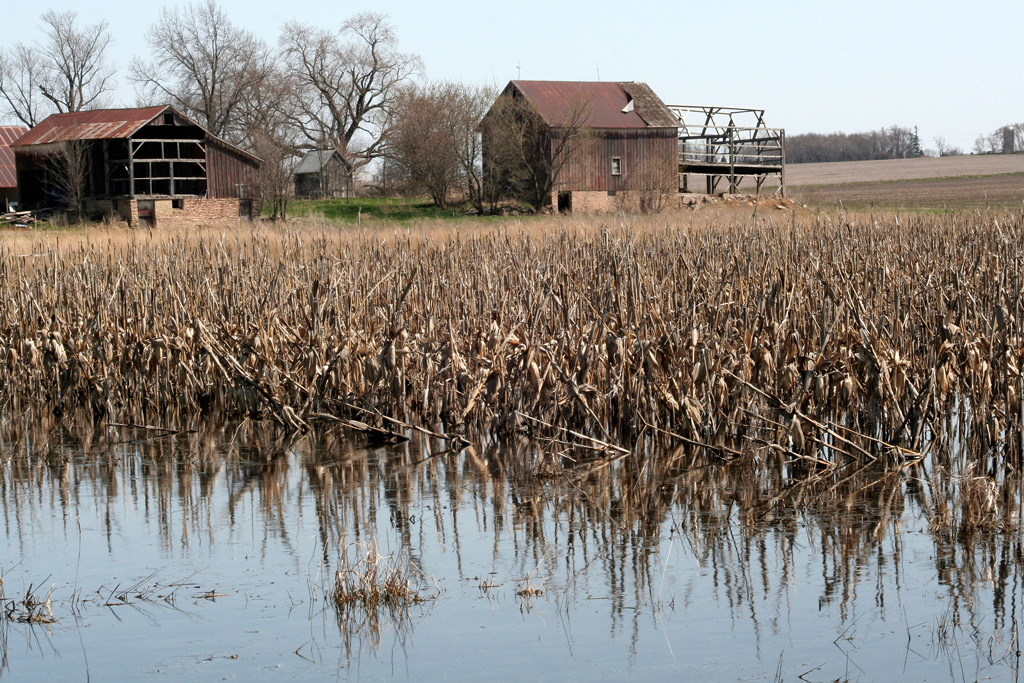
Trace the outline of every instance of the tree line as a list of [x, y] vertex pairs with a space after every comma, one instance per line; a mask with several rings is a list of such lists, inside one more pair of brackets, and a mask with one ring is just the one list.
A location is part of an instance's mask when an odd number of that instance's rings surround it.
[[[786, 157], [788, 162], [795, 163], [910, 158], [932, 154], [942, 157], [963, 155], [965, 150], [947, 143], [943, 136], [933, 138], [934, 149], [927, 152], [922, 149], [916, 126], [913, 129], [897, 126], [864, 133], [805, 134], [786, 136]], [[988, 134], [980, 134], [975, 140], [971, 151], [975, 154], [988, 154], [1011, 153], [1024, 151], [1024, 122], [1002, 126]]]
[[917, 129], [894, 125], [890, 127], [864, 133], [846, 134], [842, 133], [822, 134], [813, 133], [787, 136], [785, 143], [786, 160], [790, 163], [802, 163], [914, 158], [924, 155]]
[[[393, 185], [399, 182], [431, 196], [442, 208], [460, 193], [482, 209], [486, 198], [482, 173], [479, 125], [498, 93], [494, 87], [424, 80], [424, 65], [418, 55], [402, 50], [392, 25], [383, 13], [359, 13], [332, 30], [293, 20], [283, 25], [274, 45], [236, 24], [214, 0], [200, 0], [194, 4], [166, 6], [145, 34], [150, 54], [133, 59], [120, 74], [107, 56], [113, 38], [107, 22], [85, 23], [73, 12], [45, 11], [39, 38], [0, 49], [0, 115], [32, 127], [51, 114], [115, 106], [113, 95], [119, 76], [135, 86], [138, 107], [169, 103], [219, 137], [243, 147], [262, 159], [261, 190], [275, 218], [284, 215], [293, 184], [291, 171], [304, 151], [337, 150], [348, 177], [375, 161]], [[509, 174], [517, 178], [527, 172], [521, 167]], [[521, 111], [508, 120], [525, 118]]]

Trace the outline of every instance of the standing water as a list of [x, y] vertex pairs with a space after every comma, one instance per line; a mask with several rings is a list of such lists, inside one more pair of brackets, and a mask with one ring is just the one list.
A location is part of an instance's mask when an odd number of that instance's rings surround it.
[[793, 470], [803, 464], [762, 458], [721, 459], [670, 447], [632, 455], [610, 455], [529, 442], [501, 446], [481, 441], [455, 454], [434, 438], [369, 449], [331, 432], [286, 440], [247, 424], [177, 435], [122, 429], [91, 433], [9, 428], [0, 455], [1, 680], [111, 680], [161, 676], [192, 679], [491, 680], [1017, 680], [1020, 665], [1021, 535], [1015, 523], [1019, 480], [989, 478], [934, 459], [901, 469], [865, 470], [830, 479]]

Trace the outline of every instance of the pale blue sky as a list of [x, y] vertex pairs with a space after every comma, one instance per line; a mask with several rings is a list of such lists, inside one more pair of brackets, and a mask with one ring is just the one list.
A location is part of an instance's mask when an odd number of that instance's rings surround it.
[[[421, 55], [429, 78], [504, 85], [509, 79], [598, 80], [645, 80], [667, 103], [764, 107], [769, 125], [786, 128], [789, 134], [812, 132], [859, 132], [891, 125], [918, 126], [926, 148], [938, 134], [969, 152], [976, 136], [1005, 124], [1024, 121], [1024, 90], [1021, 86], [1024, 57], [1024, 4], [1016, 0], [935, 1], [865, 0], [859, 2], [785, 1], [690, 2], [686, 0], [631, 2], [517, 0], [503, 3], [472, 1], [379, 0], [373, 3], [314, 2], [306, 0], [219, 0], [237, 24], [274, 43], [284, 22], [292, 19], [334, 28], [359, 11], [379, 11], [389, 14], [404, 49]], [[76, 9], [83, 21], [107, 20], [116, 39], [110, 55], [123, 68], [136, 53], [147, 54], [143, 33], [158, 18], [161, 0], [45, 2], [10, 2], [4, 10], [4, 26], [25, 28], [5, 31], [5, 44], [13, 36], [32, 41], [42, 11]], [[134, 104], [134, 92], [122, 76], [118, 98], [127, 105]]]

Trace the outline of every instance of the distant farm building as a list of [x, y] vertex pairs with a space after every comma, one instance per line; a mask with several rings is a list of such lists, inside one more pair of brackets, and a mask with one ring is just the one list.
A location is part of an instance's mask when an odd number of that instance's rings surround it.
[[28, 132], [28, 128], [21, 126], [0, 126], [0, 211], [6, 212], [10, 210], [10, 204], [18, 201], [18, 193], [14, 153], [9, 145]]
[[[509, 145], [501, 108], [512, 103], [518, 117], [535, 116], [542, 125], [518, 127], [522, 138], [512, 145], [531, 168], [534, 188], [547, 171], [554, 175], [549, 196], [542, 202], [562, 210], [604, 211], [658, 200], [690, 190], [691, 177], [705, 177], [707, 193], [724, 191], [737, 192], [744, 177], [753, 177], [758, 191], [767, 177], [778, 176], [780, 193], [784, 191], [782, 130], [765, 128], [763, 110], [666, 105], [647, 84], [636, 82], [583, 82], [511, 80], [482, 122], [484, 175], [506, 192], [509, 188], [500, 166], [507, 162]], [[579, 141], [571, 146], [559, 142], [571, 136]]]
[[170, 225], [253, 218], [260, 211], [258, 182], [259, 158], [219, 138], [172, 107], [158, 106], [146, 108], [96, 110], [52, 115], [37, 125], [13, 144], [22, 209], [61, 208], [64, 202], [64, 189], [54, 181], [56, 169], [67, 150], [77, 145], [84, 150], [84, 214], [92, 218], [112, 217], [132, 225]]
[[346, 191], [348, 175], [346, 165], [341, 155], [334, 149], [310, 151], [304, 156], [294, 170], [295, 188], [295, 197], [300, 198], [336, 198], [342, 196]]
[[[611, 210], [631, 193], [650, 192], [677, 193], [677, 121], [662, 101], [644, 83], [532, 81], [511, 81], [502, 93], [502, 99], [524, 109], [522, 114], [538, 116], [542, 126], [533, 129], [536, 139], [521, 140], [527, 165], [537, 170], [531, 176], [543, 178], [548, 171], [554, 174], [549, 202], [561, 210]], [[502, 124], [493, 120], [499, 113], [493, 106], [482, 124], [485, 175], [496, 179], [502, 174], [494, 167], [500, 164], [498, 148], [504, 146]], [[560, 140], [573, 135], [580, 139], [570, 147], [562, 146], [563, 159], [557, 159]]]

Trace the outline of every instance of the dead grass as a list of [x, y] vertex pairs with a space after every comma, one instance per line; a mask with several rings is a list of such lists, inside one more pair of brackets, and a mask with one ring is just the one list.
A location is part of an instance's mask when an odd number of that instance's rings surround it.
[[524, 433], [617, 456], [642, 434], [656, 431], [727, 454], [772, 447], [825, 469], [847, 459], [900, 463], [952, 438], [941, 419], [957, 406], [969, 406], [969, 430], [958, 436], [971, 453], [1021, 453], [1024, 336], [1020, 327], [1024, 217], [1018, 213], [911, 218], [849, 214], [822, 216], [752, 207], [724, 206], [652, 217], [545, 218], [501, 223], [495, 228], [448, 222], [418, 226], [299, 230], [279, 226], [213, 231], [100, 232], [0, 246], [0, 410], [106, 424], [156, 426], [168, 434], [193, 418], [266, 420], [291, 433], [339, 426], [372, 434], [416, 428], [509, 437]]
[[343, 558], [343, 565], [336, 570], [335, 582], [330, 594], [333, 604], [340, 610], [356, 607], [365, 610], [401, 610], [425, 600], [416, 586], [419, 578], [406, 556], [383, 556], [375, 545], [365, 545], [360, 556], [353, 560], [346, 554]]

